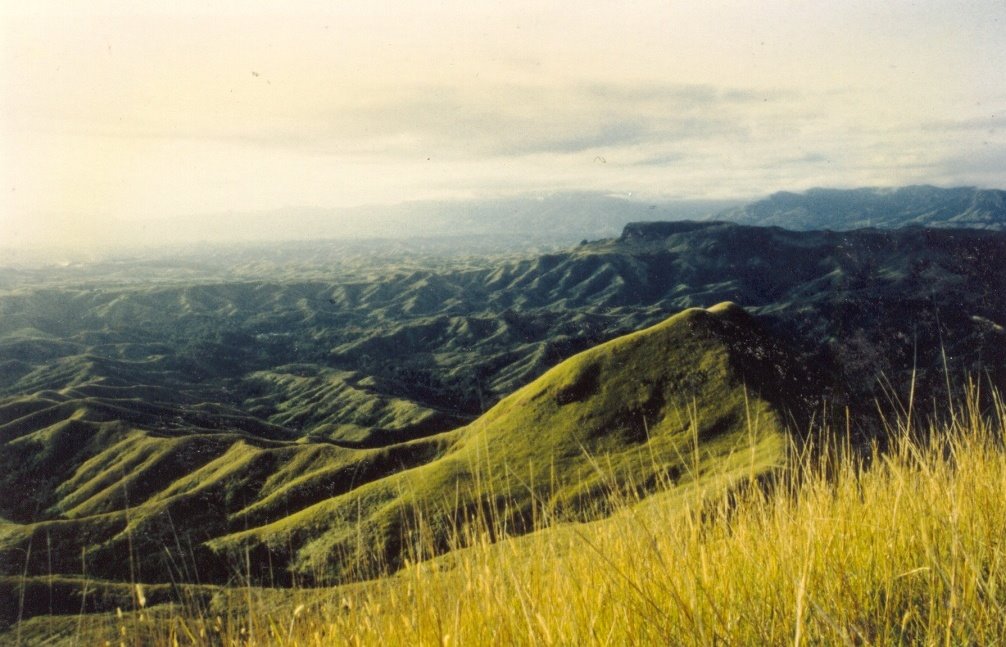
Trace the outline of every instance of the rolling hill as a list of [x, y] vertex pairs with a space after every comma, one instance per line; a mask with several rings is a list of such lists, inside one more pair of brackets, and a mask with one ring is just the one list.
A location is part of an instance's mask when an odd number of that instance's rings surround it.
[[[604, 514], [607, 497], [618, 494], [644, 495], [656, 488], [699, 483], [717, 492], [768, 473], [781, 461], [789, 444], [790, 423], [802, 414], [803, 401], [791, 398], [806, 381], [785, 350], [737, 305], [721, 304], [708, 310], [689, 309], [643, 331], [620, 337], [566, 360], [501, 402], [470, 424], [452, 431], [376, 449], [350, 449], [324, 443], [265, 438], [265, 434], [229, 430], [143, 428], [100, 401], [59, 404], [17, 400], [0, 407], [6, 466], [4, 525], [0, 526], [0, 562], [6, 574], [41, 578], [82, 576], [108, 581], [158, 583], [250, 582], [261, 585], [320, 584], [368, 577], [400, 567], [411, 535], [425, 528], [435, 552], [444, 551], [458, 526], [488, 519], [511, 535], [532, 527], [532, 519], [577, 520]], [[35, 481], [34, 511], [11, 506], [10, 494], [40, 473], [51, 478]]]
[[626, 226], [622, 236], [539, 256], [470, 261], [461, 266], [421, 267], [412, 257], [403, 269], [391, 264], [375, 275], [337, 271], [312, 280], [274, 280], [271, 265], [262, 276], [194, 278], [190, 273], [158, 283], [72, 282], [9, 290], [0, 297], [0, 398], [71, 388], [86, 395], [119, 390], [118, 399], [139, 397], [141, 388], [160, 389], [146, 400], [179, 405], [173, 414], [160, 416], [159, 426], [193, 415], [193, 406], [218, 407], [286, 429], [286, 433], [374, 447], [458, 426], [576, 352], [657, 322], [685, 308], [732, 300], [758, 315], [774, 333], [792, 339], [803, 361], [826, 365], [833, 378], [828, 388], [838, 400], [872, 403], [881, 375], [904, 393], [914, 367], [926, 388], [939, 389], [948, 368], [955, 378], [981, 370], [1003, 379], [1002, 327], [1006, 320], [1002, 267], [1006, 267], [1006, 234], [974, 230], [918, 229], [801, 232], [715, 223], [643, 223]]

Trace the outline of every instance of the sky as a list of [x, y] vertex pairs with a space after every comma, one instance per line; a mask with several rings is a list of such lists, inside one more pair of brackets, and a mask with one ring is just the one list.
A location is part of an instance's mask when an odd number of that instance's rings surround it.
[[35, 1], [0, 6], [0, 243], [94, 242], [122, 223], [206, 214], [578, 191], [601, 191], [647, 199], [756, 198], [778, 190], [929, 183], [1006, 188], [1006, 3], [996, 0], [739, 2], [731, 0], [608, 2], [441, 1], [339, 2], [286, 1], [61, 2]]

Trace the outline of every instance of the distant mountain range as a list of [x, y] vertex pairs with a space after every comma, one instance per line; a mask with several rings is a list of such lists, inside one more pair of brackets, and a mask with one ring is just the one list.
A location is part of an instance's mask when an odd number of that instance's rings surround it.
[[582, 239], [596, 239], [617, 236], [626, 224], [633, 221], [722, 220], [758, 226], [777, 226], [798, 230], [847, 230], [867, 227], [888, 228], [914, 226], [1006, 229], [1006, 192], [965, 187], [943, 189], [931, 186], [912, 186], [900, 188], [812, 189], [802, 193], [781, 192], [749, 204], [723, 200], [638, 201], [630, 197], [591, 192], [577, 192], [466, 201], [423, 201], [389, 205], [334, 209], [304, 208], [255, 213], [220, 213], [211, 217], [185, 218], [132, 224], [122, 230], [135, 240], [174, 241], [182, 235], [194, 234], [203, 242], [219, 242], [333, 238], [485, 237], [508, 248], [518, 241], [535, 244], [571, 244]]
[[630, 197], [592, 192], [576, 192], [468, 201], [426, 201], [342, 209], [287, 209], [261, 213], [225, 213], [206, 217], [147, 222], [133, 236], [146, 236], [152, 240], [171, 241], [183, 232], [198, 232], [200, 241], [215, 242], [289, 239], [350, 238], [484, 237], [506, 248], [518, 243], [569, 245], [583, 239], [597, 239], [617, 236], [628, 222], [640, 221], [722, 220], [757, 226], [776, 226], [796, 230], [842, 230], [915, 226], [1006, 230], [1006, 191], [961, 187], [910, 186], [901, 188], [811, 189], [802, 193], [780, 192], [746, 205], [737, 201], [715, 200], [639, 201]]
[[195, 217], [177, 217], [172, 219], [122, 222], [116, 234], [126, 243], [233, 242], [334, 239], [480, 237], [495, 241], [497, 246], [512, 247], [515, 242], [537, 244], [571, 244], [585, 238], [592, 239], [616, 236], [627, 222], [638, 220], [672, 220], [704, 218], [740, 203], [727, 200], [688, 200], [645, 202], [599, 192], [563, 192], [538, 195], [455, 201], [419, 201], [396, 204], [338, 208], [295, 207], [261, 212], [227, 212]]
[[1006, 191], [980, 189], [971, 187], [943, 188], [922, 185], [891, 189], [885, 188], [835, 189], [815, 188], [802, 193], [778, 192], [765, 199], [718, 213], [715, 219], [760, 226], [776, 226], [797, 230], [847, 230], [871, 227], [878, 228], [895, 228], [908, 226], [968, 228], [1006, 230]]
[[28, 267], [42, 263], [91, 261], [137, 250], [174, 258], [191, 245], [263, 245], [263, 253], [272, 257], [271, 247], [307, 241], [338, 240], [348, 245], [380, 240], [393, 244], [436, 248], [438, 255], [487, 254], [536, 251], [618, 236], [627, 223], [645, 221], [727, 221], [756, 226], [777, 226], [793, 230], [842, 230], [915, 226], [1006, 230], [1006, 192], [969, 187], [947, 188], [912, 186], [900, 188], [812, 189], [802, 193], [781, 192], [751, 203], [735, 200], [640, 200], [631, 196], [596, 192], [560, 192], [548, 194], [459, 201], [425, 201], [346, 208], [295, 207], [257, 212], [231, 212], [150, 220], [124, 219], [100, 234], [107, 248], [89, 246], [58, 250], [20, 246], [6, 250], [0, 240], [0, 267]]
[[181, 232], [199, 232], [200, 240], [213, 241], [338, 238], [483, 237], [504, 243], [516, 241], [559, 244], [617, 236], [627, 223], [637, 221], [719, 220], [759, 226], [777, 226], [797, 230], [848, 230], [868, 227], [889, 228], [912, 226], [1006, 229], [1006, 192], [969, 187], [941, 188], [930, 186], [911, 186], [899, 188], [811, 189], [802, 193], [780, 192], [746, 205], [738, 201], [714, 200], [640, 201], [630, 197], [592, 192], [576, 192], [468, 201], [424, 201], [382, 206], [367, 206], [345, 209], [288, 209], [265, 213], [219, 214], [209, 217], [145, 223], [143, 234], [158, 240], [171, 240]]

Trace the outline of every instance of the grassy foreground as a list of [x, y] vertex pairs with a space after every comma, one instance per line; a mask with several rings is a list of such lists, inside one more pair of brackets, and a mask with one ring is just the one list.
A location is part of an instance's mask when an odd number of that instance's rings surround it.
[[112, 644], [330, 645], [334, 644], [433, 645], [521, 644], [1000, 644], [1006, 634], [1006, 410], [1001, 399], [980, 412], [972, 397], [952, 417], [937, 425], [918, 425], [907, 415], [892, 426], [890, 446], [855, 452], [842, 440], [792, 451], [788, 466], [771, 482], [725, 493], [703, 486], [673, 489], [642, 501], [623, 499], [615, 515], [599, 522], [562, 525], [511, 540], [490, 542], [484, 528], [458, 528], [458, 543], [472, 545], [445, 557], [423, 562], [422, 539], [415, 540], [416, 561], [392, 577], [343, 588], [285, 594], [258, 589], [232, 590], [204, 606], [138, 609], [104, 621]]

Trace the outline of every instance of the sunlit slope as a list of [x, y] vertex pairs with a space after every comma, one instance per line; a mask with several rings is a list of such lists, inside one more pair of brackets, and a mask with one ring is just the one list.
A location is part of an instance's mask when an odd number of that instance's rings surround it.
[[784, 398], [783, 393], [800, 393], [800, 378], [789, 365], [785, 353], [760, 331], [758, 324], [736, 305], [722, 304], [708, 310], [689, 309], [651, 328], [608, 342], [565, 361], [504, 400], [472, 424], [442, 437], [451, 439], [452, 449], [441, 458], [330, 498], [279, 521], [210, 541], [211, 549], [234, 560], [248, 554], [255, 563], [283, 564], [301, 577], [361, 577], [402, 564], [402, 546], [414, 545], [415, 534], [427, 533], [433, 550], [447, 550], [446, 538], [475, 518], [492, 518], [492, 524], [515, 533], [531, 527], [534, 517], [586, 518], [606, 513], [605, 499], [614, 491], [649, 492], [660, 482], [675, 485], [709, 477], [720, 479], [732, 464], [747, 479], [771, 469], [782, 458], [786, 444], [786, 409], [803, 404]]
[[[234, 429], [143, 428], [108, 402], [59, 395], [8, 402], [2, 410], [5, 467], [3, 516], [14, 522], [0, 527], [0, 564], [7, 575], [86, 575], [108, 580], [158, 582], [250, 581], [259, 584], [325, 583], [371, 576], [403, 564], [414, 532], [427, 532], [432, 553], [454, 548], [445, 539], [477, 517], [519, 534], [542, 519], [585, 519], [607, 514], [607, 499], [614, 491], [645, 495], [660, 485], [678, 485], [704, 479], [750, 478], [773, 468], [786, 446], [784, 419], [804, 407], [801, 375], [791, 367], [786, 353], [739, 306], [723, 304], [707, 310], [690, 308], [651, 328], [613, 340], [571, 358], [505, 399], [469, 426], [413, 441], [368, 449], [253, 434]], [[34, 491], [18, 498], [17, 486], [28, 482]]]
[[[205, 547], [207, 541], [256, 525], [277, 521], [309, 505], [440, 456], [449, 446], [444, 440], [433, 438], [376, 449], [351, 449], [328, 444], [275, 440], [234, 429], [145, 429], [111, 417], [108, 404], [69, 402], [42, 407], [0, 427], [3, 446], [1, 515], [10, 522], [0, 526], [0, 569], [6, 574], [89, 576], [108, 580], [154, 582], [224, 582], [234, 577], [233, 564], [220, 559]], [[3, 408], [5, 414], [34, 409], [26, 399]], [[281, 573], [278, 583], [289, 582]]]
[[620, 482], [641, 485], [651, 482], [660, 469], [682, 477], [691, 469], [696, 440], [702, 457], [721, 456], [742, 445], [749, 451], [752, 442], [771, 454], [783, 425], [779, 414], [788, 406], [780, 398], [782, 385], [790, 381], [793, 395], [800, 392], [797, 378], [780, 348], [759, 332], [757, 323], [737, 305], [724, 303], [707, 310], [690, 309], [648, 329], [612, 340], [562, 363], [531, 384], [507, 398], [468, 428], [465, 449], [470, 454], [483, 454], [492, 466], [496, 456], [506, 457], [502, 465], [494, 466], [519, 474], [530, 464], [545, 470], [544, 457], [564, 466], [559, 498], [590, 496], [593, 483], [602, 488], [613, 474]]

